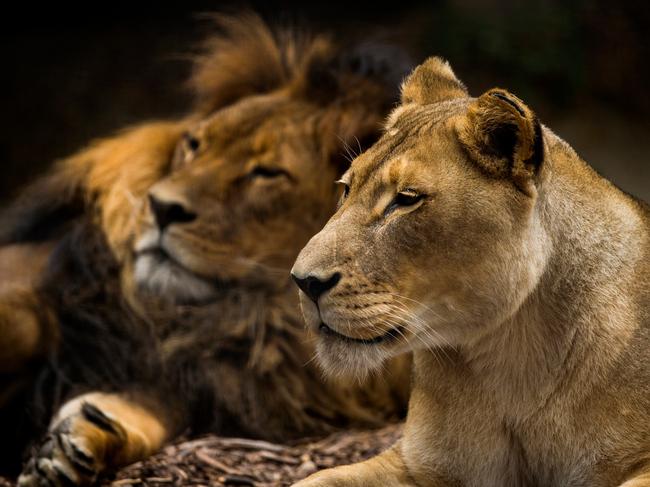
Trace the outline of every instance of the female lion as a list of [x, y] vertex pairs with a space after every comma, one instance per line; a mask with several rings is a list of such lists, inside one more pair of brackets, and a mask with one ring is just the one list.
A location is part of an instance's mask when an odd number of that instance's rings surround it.
[[302, 251], [293, 269], [308, 326], [319, 332], [318, 357], [330, 374], [364, 374], [403, 350], [414, 350], [414, 384], [403, 438], [390, 450], [364, 463], [324, 471], [298, 484], [302, 487], [339, 486], [618, 486], [633, 487], [650, 486], [650, 211], [647, 205], [620, 191], [585, 164], [565, 142], [540, 124], [529, 108], [506, 90], [496, 89], [471, 99], [446, 62], [434, 57], [416, 69], [403, 85], [401, 105], [390, 116], [383, 137], [368, 151], [356, 159], [342, 180], [346, 194], [336, 214]]

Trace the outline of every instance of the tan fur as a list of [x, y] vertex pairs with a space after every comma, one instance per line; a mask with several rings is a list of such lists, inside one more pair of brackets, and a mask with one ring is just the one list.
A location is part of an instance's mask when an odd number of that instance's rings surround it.
[[447, 61], [438, 57], [432, 57], [420, 66], [415, 69], [402, 85], [402, 103], [406, 105], [412, 103], [421, 105], [434, 103], [454, 98], [462, 98], [467, 96], [467, 92], [465, 87], [456, 77], [451, 67]]
[[[407, 350], [414, 350], [414, 381], [403, 438], [389, 451], [364, 463], [324, 471], [300, 483], [299, 487], [350, 486], [545, 486], [650, 486], [650, 213], [647, 205], [623, 193], [588, 167], [563, 140], [538, 123], [532, 111], [506, 90], [490, 90], [476, 100], [437, 88], [436, 84], [422, 82], [436, 77], [442, 63], [432, 59], [415, 71], [432, 70], [425, 76], [412, 76], [404, 87], [405, 103], [390, 117], [385, 135], [368, 151], [355, 160], [343, 180], [350, 188], [337, 213], [301, 252], [292, 272], [301, 279], [310, 274], [323, 280], [339, 271], [339, 282], [319, 298], [319, 309], [303, 294], [301, 301], [308, 326], [317, 330], [324, 322], [332, 331], [321, 334], [317, 347], [325, 371], [335, 374], [357, 374], [379, 367], [384, 359]], [[388, 335], [380, 344], [353, 343], [334, 332], [355, 338]]]
[[[21, 369], [35, 357], [40, 356], [56, 344], [56, 329], [54, 317], [50, 316], [47, 309], [39, 306], [39, 298], [34, 293], [34, 289], [38, 284], [51, 250], [51, 244], [37, 244], [33, 245], [11, 245], [0, 248], [0, 276], [4, 276], [0, 283], [0, 334], [3, 338], [0, 342], [0, 374], [15, 372]], [[0, 406], [3, 401], [0, 395]]]
[[[66, 403], [53, 420], [51, 427], [55, 428], [60, 427], [63, 421], [72, 421], [71, 430], [71, 436], [85, 439], [87, 448], [104, 447], [103, 452], [86, 452], [98, 460], [117, 465], [124, 465], [151, 454], [158, 449], [166, 438], [166, 429], [154, 412], [147, 409], [139, 401], [113, 394], [89, 393], [80, 396]], [[84, 404], [90, 404], [100, 409], [116, 428], [117, 434], [111, 434], [82, 418], [81, 410]], [[91, 435], [109, 436], [109, 439], [93, 439]], [[80, 429], [87, 429], [89, 433], [82, 433]]]

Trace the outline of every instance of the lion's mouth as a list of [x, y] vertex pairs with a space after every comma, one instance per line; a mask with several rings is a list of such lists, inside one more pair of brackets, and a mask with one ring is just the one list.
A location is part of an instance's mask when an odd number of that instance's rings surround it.
[[323, 322], [322, 321], [319, 327], [319, 332], [323, 335], [343, 340], [348, 342], [366, 345], [372, 345], [396, 340], [400, 336], [404, 333], [402, 327], [397, 327], [390, 330], [384, 334], [369, 338], [356, 338], [348, 336], [338, 332]]
[[153, 247], [136, 253], [136, 260], [142, 257], [148, 257], [157, 265], [169, 265], [184, 273], [190, 274], [198, 279], [206, 280], [201, 276], [200, 276], [184, 265], [162, 247]]
[[162, 247], [151, 247], [135, 252], [135, 278], [140, 288], [163, 298], [170, 299], [180, 304], [205, 304], [211, 302], [217, 296], [217, 287], [215, 282], [197, 274], [187, 267]]

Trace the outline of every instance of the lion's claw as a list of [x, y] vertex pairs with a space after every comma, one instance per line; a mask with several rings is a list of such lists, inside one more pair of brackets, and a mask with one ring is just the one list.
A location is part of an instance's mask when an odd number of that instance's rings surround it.
[[62, 421], [55, 428], [35, 450], [30, 459], [25, 465], [23, 471], [18, 480], [18, 487], [69, 487], [94, 484], [103, 469], [103, 465], [89, 447], [89, 431], [100, 432], [108, 435], [119, 442], [125, 434], [120, 425], [115, 423], [96, 407], [84, 404], [79, 413]]
[[69, 433], [62, 428], [58, 428], [49, 435], [26, 464], [18, 480], [18, 487], [68, 487], [91, 484], [97, 478], [97, 472], [87, 460], [80, 462], [78, 457], [74, 453], [74, 448], [66, 445], [71, 445], [72, 441], [69, 437]]

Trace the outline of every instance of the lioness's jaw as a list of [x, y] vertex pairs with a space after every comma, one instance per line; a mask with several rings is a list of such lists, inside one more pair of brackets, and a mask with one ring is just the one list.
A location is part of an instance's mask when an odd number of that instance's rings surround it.
[[369, 376], [380, 372], [385, 363], [396, 355], [379, 346], [368, 346], [361, 344], [352, 344], [333, 339], [322, 339], [317, 342], [316, 349], [316, 356], [321, 368], [327, 377], [337, 380], [355, 380], [363, 383]]
[[[406, 350], [403, 341], [406, 332], [401, 326], [397, 325], [384, 331], [376, 330], [370, 330], [371, 335], [367, 335], [362, 338], [357, 335], [352, 335], [355, 331], [348, 329], [342, 332], [324, 322], [319, 307], [304, 292], [300, 292], [300, 303], [304, 321], [316, 340], [316, 355], [318, 362], [325, 374], [329, 377], [337, 379], [354, 379], [362, 382], [369, 374], [380, 369], [385, 361]], [[341, 322], [336, 324], [341, 327]]]
[[299, 255], [291, 273], [299, 288], [301, 308], [305, 323], [316, 341], [316, 359], [327, 376], [338, 379], [354, 379], [362, 381], [371, 373], [380, 369], [387, 360], [409, 350], [408, 340], [414, 336], [404, 324], [405, 317], [399, 315], [404, 311], [390, 302], [391, 293], [387, 287], [380, 287], [371, 279], [359, 279], [359, 270], [351, 263], [320, 267], [319, 262], [326, 263], [321, 254], [337, 244], [330, 237], [336, 234], [336, 229], [333, 233], [322, 232], [314, 237]]

